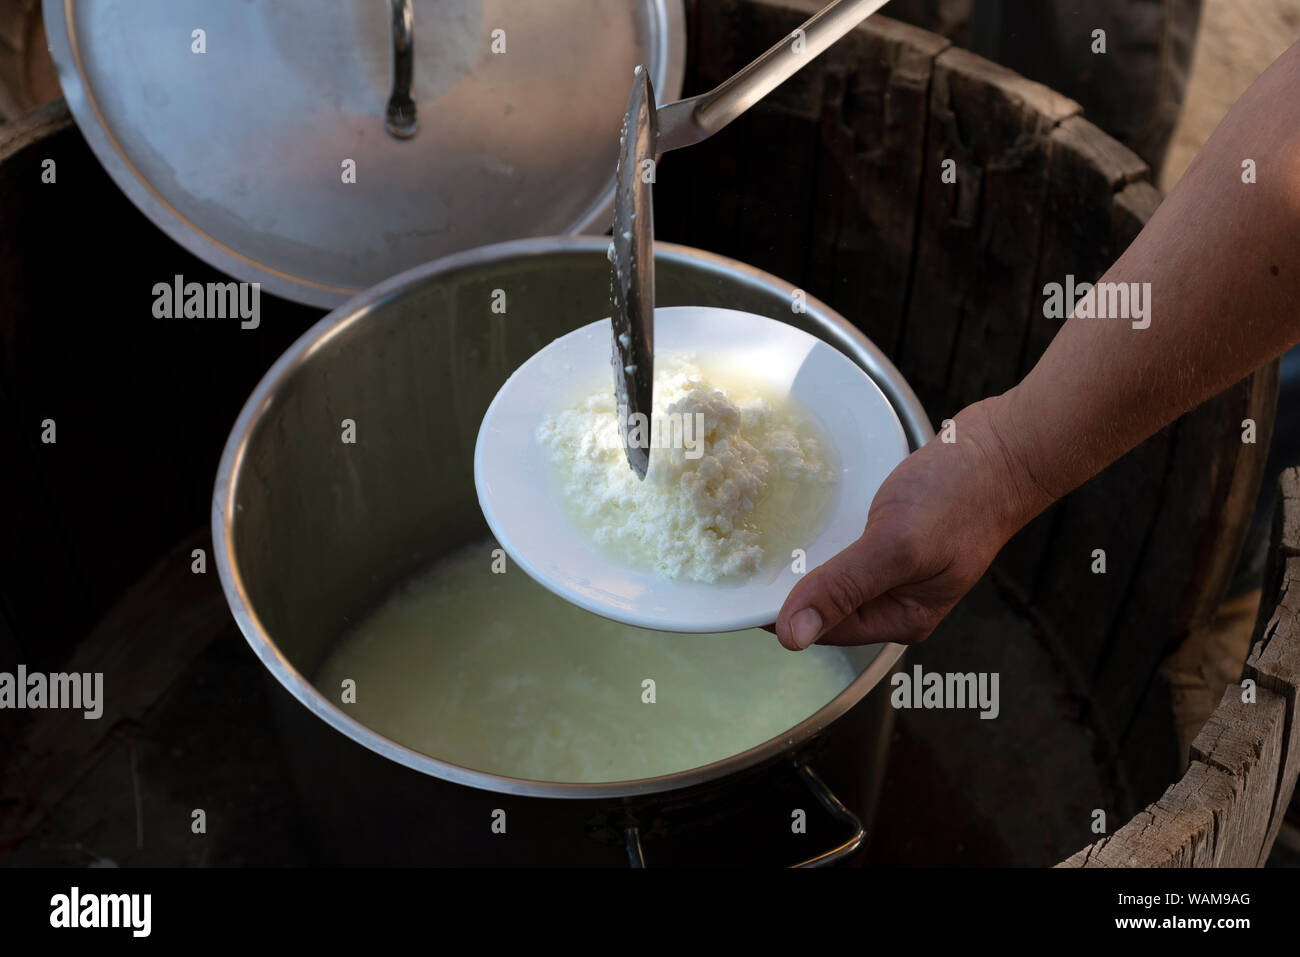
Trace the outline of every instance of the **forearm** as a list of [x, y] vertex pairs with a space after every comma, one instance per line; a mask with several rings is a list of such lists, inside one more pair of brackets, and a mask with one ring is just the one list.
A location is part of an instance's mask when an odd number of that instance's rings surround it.
[[[1071, 316], [1024, 382], [994, 401], [989, 421], [1027, 476], [1024, 519], [1075, 487], [1166, 424], [1300, 341], [1300, 44], [1296, 44], [1273, 65], [1239, 101], [1145, 229], [1100, 281], [1149, 288], [1149, 326], [1138, 328], [1145, 320]], [[1243, 160], [1255, 161], [1257, 183], [1243, 183]], [[1091, 312], [1100, 311], [1094, 292]]]

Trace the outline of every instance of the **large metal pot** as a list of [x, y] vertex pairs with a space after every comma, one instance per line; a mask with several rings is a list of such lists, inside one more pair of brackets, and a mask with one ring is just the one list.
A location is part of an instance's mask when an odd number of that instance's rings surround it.
[[[704, 767], [666, 776], [612, 784], [541, 783], [474, 771], [412, 751], [357, 722], [310, 682], [339, 633], [418, 568], [485, 533], [471, 473], [475, 436], [489, 401], [512, 371], [547, 342], [608, 312], [607, 237], [567, 237], [513, 242], [468, 251], [410, 270], [341, 306], [314, 326], [277, 361], [249, 398], [228, 440], [217, 476], [212, 516], [217, 566], [234, 616], [257, 656], [303, 707], [276, 693], [287, 750], [329, 861], [416, 863], [615, 863], [644, 854], [649, 863], [708, 860], [790, 862], [849, 854], [874, 810], [893, 717], [881, 681], [896, 665], [903, 649], [889, 644], [849, 650], [861, 674], [842, 694], [782, 736]], [[833, 344], [865, 368], [895, 405], [914, 448], [934, 435], [917, 399], [888, 360], [841, 316], [815, 300], [796, 313], [794, 287], [740, 263], [684, 247], [659, 244], [655, 249], [659, 305], [724, 305], [788, 321]], [[792, 810], [808, 813], [807, 834], [793, 833]], [[356, 444], [341, 442], [343, 419], [355, 421]]]

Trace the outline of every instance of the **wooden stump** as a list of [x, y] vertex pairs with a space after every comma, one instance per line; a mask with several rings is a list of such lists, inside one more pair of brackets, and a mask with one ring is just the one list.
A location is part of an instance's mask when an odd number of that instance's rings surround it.
[[[224, 440], [247, 395], [275, 358], [322, 312], [264, 295], [261, 327], [249, 332], [227, 323], [167, 323], [151, 316], [152, 284], [178, 274], [202, 283], [224, 278], [163, 235], [117, 190], [91, 153], [61, 99], [0, 127], [0, 463], [0, 496], [8, 504], [0, 516], [0, 671], [12, 671], [20, 661], [33, 670], [52, 670], [68, 660], [123, 594], [163, 555], [208, 520], [212, 482]], [[0, 710], [0, 761], [31, 712]], [[43, 163], [55, 161], [56, 182], [42, 182]], [[55, 423], [55, 443], [43, 441], [46, 420]]]
[[[1077, 103], [925, 32], [876, 15], [730, 127], [698, 147], [670, 154], [661, 165], [656, 215], [660, 237], [731, 255], [792, 281], [845, 315], [894, 360], [921, 397], [936, 425], [972, 401], [1010, 388], [1038, 359], [1061, 323], [1043, 316], [1043, 286], [1050, 282], [1094, 282], [1140, 231], [1161, 199], [1142, 160], [1082, 117]], [[1183, 768], [1161, 663], [1193, 629], [1209, 621], [1226, 594], [1259, 489], [1271, 436], [1278, 372], [1274, 362], [1168, 426], [1030, 524], [998, 557], [992, 573], [1055, 650], [1097, 733], [1119, 792], [1112, 812], [1124, 820], [1159, 795]], [[714, 86], [797, 25], [819, 4], [813, 0], [720, 0], [688, 3], [690, 50], [686, 95]], [[1090, 556], [1097, 547], [1106, 551], [1107, 574], [1090, 574]], [[1244, 419], [1256, 422], [1256, 444], [1242, 443]], [[955, 160], [956, 183], [940, 177], [945, 160]]]
[[1244, 665], [1242, 683], [1228, 686], [1219, 705], [1192, 745], [1188, 772], [1159, 799], [1122, 828], [1073, 855], [1059, 866], [1251, 867], [1264, 865], [1291, 803], [1300, 766], [1300, 718], [1296, 717], [1300, 688], [1300, 510], [1300, 470], [1292, 469], [1281, 475], [1269, 567], [1254, 644]]

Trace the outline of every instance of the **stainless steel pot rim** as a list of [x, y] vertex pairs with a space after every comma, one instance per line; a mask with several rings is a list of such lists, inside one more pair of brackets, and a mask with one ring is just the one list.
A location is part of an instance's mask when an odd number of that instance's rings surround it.
[[[869, 666], [839, 695], [791, 729], [756, 746], [707, 765], [675, 773], [627, 781], [588, 783], [535, 781], [465, 768], [407, 748], [364, 725], [325, 698], [283, 655], [262, 624], [251, 604], [233, 552], [234, 481], [254, 427], [279, 387], [304, 362], [337, 335], [428, 278], [485, 262], [570, 252], [606, 253], [607, 236], [563, 236], [517, 240], [471, 249], [407, 270], [348, 300], [309, 328], [272, 366], [253, 391], [236, 420], [222, 454], [214, 487], [212, 522], [215, 561], [226, 599], [238, 626], [254, 652], [277, 680], [317, 717], [366, 748], [404, 766], [447, 781], [492, 792], [546, 798], [602, 799], [648, 795], [703, 784], [741, 771], [778, 756], [808, 741], [844, 714], [893, 670], [905, 648], [899, 644], [883, 644]], [[857, 330], [839, 325], [832, 310], [815, 298], [806, 297], [807, 315], [819, 324], [849, 335], [869, 359], [868, 371], [894, 403], [914, 450], [935, 434], [918, 399], [889, 360]], [[749, 282], [793, 296], [796, 287], [753, 267], [725, 257], [676, 244], [655, 243], [656, 259], [689, 263], [706, 271], [745, 277]]]

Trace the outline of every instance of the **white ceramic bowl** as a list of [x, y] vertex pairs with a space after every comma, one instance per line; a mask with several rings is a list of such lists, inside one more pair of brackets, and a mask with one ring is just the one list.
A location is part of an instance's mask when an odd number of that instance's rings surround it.
[[[474, 460], [475, 483], [482, 511], [496, 539], [519, 567], [553, 593], [600, 616], [643, 628], [690, 633], [727, 632], [773, 623], [798, 576], [787, 562], [760, 570], [752, 578], [710, 584], [670, 580], [618, 561], [577, 527], [554, 483], [551, 466], [535, 432], [545, 416], [570, 407], [606, 379], [612, 393], [610, 320], [605, 318], [555, 340], [524, 363], [502, 386], [486, 413], [478, 435]], [[705, 362], [715, 358], [744, 369], [771, 389], [789, 394], [802, 409], [816, 418], [832, 445], [839, 472], [823, 526], [806, 548], [806, 568], [811, 570], [861, 536], [871, 502], [882, 481], [909, 452], [904, 430], [888, 399], [860, 367], [827, 343], [786, 323], [744, 312], [708, 307], [656, 308], [654, 334], [656, 355], [693, 354]]]

